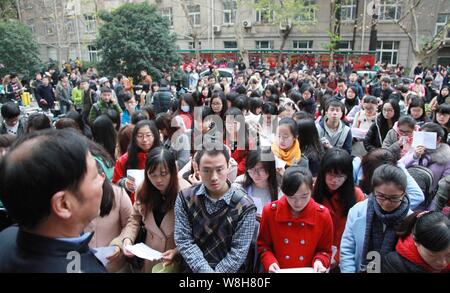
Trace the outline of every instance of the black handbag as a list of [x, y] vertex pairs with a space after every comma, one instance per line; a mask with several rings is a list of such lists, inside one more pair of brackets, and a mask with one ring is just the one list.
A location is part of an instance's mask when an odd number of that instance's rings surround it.
[[[134, 244], [143, 243], [145, 243], [147, 232], [143, 222], [141, 220], [139, 228], [138, 233], [134, 242]], [[134, 270], [142, 270], [142, 269], [144, 265], [145, 259], [140, 258], [136, 256], [135, 256], [131, 258], [127, 258], [127, 259], [131, 266]]]

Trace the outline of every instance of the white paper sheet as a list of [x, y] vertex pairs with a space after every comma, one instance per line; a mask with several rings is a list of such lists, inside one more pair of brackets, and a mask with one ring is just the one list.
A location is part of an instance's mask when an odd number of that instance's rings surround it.
[[276, 169], [277, 168], [284, 168], [286, 166], [286, 162], [282, 160], [275, 156]]
[[128, 169], [127, 172], [127, 176], [133, 177], [135, 180], [136, 191], [139, 187], [140, 187], [143, 182], [145, 178], [145, 170], [135, 169]]
[[424, 146], [427, 149], [433, 149], [433, 150], [437, 148], [436, 143], [437, 138], [437, 134], [434, 132], [426, 132], [420, 131], [416, 132], [417, 131], [413, 132], [413, 140], [412, 147], [420, 146]]
[[297, 268], [281, 269], [276, 271], [276, 273], [315, 273], [313, 268], [311, 267], [305, 267], [301, 268]]
[[364, 139], [366, 137], [368, 130], [364, 130], [359, 128], [351, 128], [352, 137], [355, 138], [360, 139]]
[[146, 259], [152, 261], [156, 260], [160, 260], [162, 257], [162, 253], [151, 248], [145, 244], [144, 243], [140, 243], [133, 245], [129, 245], [124, 248], [136, 256], [140, 258]]
[[110, 246], [108, 247], [102, 247], [94, 248], [94, 254], [102, 263], [105, 267], [109, 261], [105, 258], [113, 254], [115, 248], [114, 246]]

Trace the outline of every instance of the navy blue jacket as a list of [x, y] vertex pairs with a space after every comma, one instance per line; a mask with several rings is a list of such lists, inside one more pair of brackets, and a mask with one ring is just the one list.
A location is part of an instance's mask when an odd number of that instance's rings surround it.
[[93, 234], [81, 242], [70, 242], [41, 236], [27, 232], [17, 226], [12, 226], [0, 232], [0, 273], [62, 273], [71, 272], [76, 266], [73, 265], [75, 259], [72, 252], [79, 253], [80, 272], [88, 273], [105, 273], [106, 270], [100, 261], [95, 256], [88, 246]]

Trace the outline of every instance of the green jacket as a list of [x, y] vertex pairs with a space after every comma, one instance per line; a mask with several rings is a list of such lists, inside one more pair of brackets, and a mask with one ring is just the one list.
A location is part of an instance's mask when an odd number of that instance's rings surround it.
[[72, 89], [71, 98], [76, 108], [82, 108], [83, 104], [83, 90], [76, 87], [75, 87]]
[[89, 122], [92, 126], [96, 118], [103, 114], [108, 110], [111, 109], [117, 111], [119, 114], [122, 113], [122, 110], [118, 104], [119, 103], [113, 103], [111, 102], [107, 104], [102, 100], [100, 99], [99, 101], [94, 104], [91, 108], [89, 115]]

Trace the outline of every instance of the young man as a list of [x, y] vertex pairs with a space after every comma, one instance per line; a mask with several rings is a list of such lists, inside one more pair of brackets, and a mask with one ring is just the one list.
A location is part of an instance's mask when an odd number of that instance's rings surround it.
[[93, 105], [90, 111], [89, 116], [89, 122], [92, 126], [94, 122], [97, 117], [103, 114], [108, 110], [111, 109], [117, 111], [119, 114], [122, 113], [122, 110], [118, 104], [113, 98], [112, 100], [112, 91], [111, 89], [107, 87], [103, 87], [101, 90], [101, 98], [98, 102]]
[[0, 128], [0, 134], [10, 134], [19, 137], [26, 133], [26, 122], [21, 119], [20, 114], [20, 109], [18, 105], [13, 102], [8, 102], [3, 104], [1, 108], [1, 115], [4, 120]]
[[131, 117], [135, 111], [139, 110], [139, 107], [137, 102], [136, 101], [134, 96], [129, 93], [122, 93], [121, 96], [124, 102], [126, 108], [123, 112], [122, 116], [121, 117], [121, 125], [126, 125], [131, 123]]
[[18, 226], [12, 226], [0, 232], [0, 273], [53, 273], [106, 272], [105, 268], [90, 250], [88, 245], [94, 233], [83, 233], [86, 226], [99, 215], [104, 175], [99, 174], [96, 163], [88, 149], [88, 142], [80, 135], [70, 130], [45, 130], [29, 135], [10, 150], [0, 163], [0, 196], [10, 216], [17, 221]]
[[349, 127], [342, 122], [341, 119], [345, 110], [344, 104], [336, 100], [333, 100], [326, 105], [325, 110], [325, 116], [316, 126], [318, 130], [319, 136], [323, 144], [325, 149], [336, 147], [341, 148], [345, 150], [350, 154], [352, 153], [352, 135]]
[[47, 76], [45, 76], [42, 81], [42, 84], [38, 86], [37, 90], [38, 100], [38, 104], [43, 110], [47, 111], [50, 109], [54, 109], [55, 94], [51, 83], [51, 78]]
[[56, 85], [55, 95], [60, 104], [60, 108], [61, 114], [64, 114], [70, 111], [72, 105], [71, 96], [72, 88], [67, 75], [65, 74], [61, 74], [59, 78], [59, 81], [57, 87]]
[[186, 271], [195, 273], [200, 272], [205, 273], [210, 272], [233, 273], [247, 270], [245, 263], [255, 231], [256, 208], [252, 201], [243, 190], [231, 186], [227, 179], [230, 155], [224, 146], [224, 150], [201, 150], [196, 157], [202, 183], [181, 191], [176, 201], [175, 208], [175, 229], [174, 236], [176, 245], [184, 259]]

